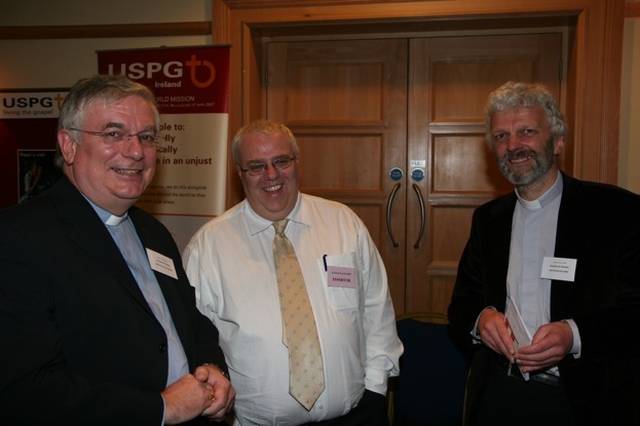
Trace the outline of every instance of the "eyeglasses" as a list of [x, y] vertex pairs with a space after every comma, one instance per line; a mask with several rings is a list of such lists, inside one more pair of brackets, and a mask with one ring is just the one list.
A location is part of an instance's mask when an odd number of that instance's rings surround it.
[[[252, 176], [260, 176], [264, 174], [268, 169], [269, 163], [256, 162], [248, 164], [246, 169], [240, 168], [240, 170], [244, 172], [248, 172]], [[282, 170], [288, 168], [297, 157], [295, 156], [282, 156], [284, 157], [279, 157], [273, 160], [271, 164], [274, 168], [278, 170]]]
[[107, 144], [117, 144], [122, 142], [126, 139], [128, 143], [134, 135], [144, 147], [154, 147], [157, 143], [157, 132], [154, 130], [145, 130], [141, 132], [132, 134], [128, 134], [121, 130], [97, 131], [92, 131], [74, 128], [69, 128], [69, 130], [89, 134], [95, 136], [102, 137]]

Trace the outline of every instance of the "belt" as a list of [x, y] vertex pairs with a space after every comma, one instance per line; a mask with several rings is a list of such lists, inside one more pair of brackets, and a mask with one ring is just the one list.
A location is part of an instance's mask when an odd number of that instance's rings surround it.
[[[507, 376], [515, 378], [520, 380], [525, 381], [520, 370], [516, 364], [512, 364], [503, 356], [496, 356], [497, 362], [501, 370], [506, 372]], [[559, 387], [559, 377], [555, 375], [543, 372], [529, 373], [529, 380], [533, 382], [555, 387]]]

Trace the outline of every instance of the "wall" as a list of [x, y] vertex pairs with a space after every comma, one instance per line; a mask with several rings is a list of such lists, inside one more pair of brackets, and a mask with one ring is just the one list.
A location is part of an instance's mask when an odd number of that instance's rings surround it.
[[621, 102], [619, 164], [618, 182], [620, 186], [624, 187], [636, 193], [640, 193], [640, 77], [640, 28], [640, 18], [626, 18], [624, 32], [622, 85]]
[[[0, 40], [0, 88], [27, 88], [68, 87], [81, 78], [98, 72], [96, 50], [125, 49], [147, 47], [203, 45], [211, 43], [211, 36], [183, 36], [177, 37], [119, 38], [70, 39], [50, 40]], [[0, 26], [46, 26], [156, 23], [175, 22], [198, 22], [211, 21], [211, 0], [182, 0], [178, 2], [167, 0], [120, 0], [98, 1], [74, 0], [40, 0], [18, 1], [0, 0]]]
[[[145, 47], [202, 45], [211, 43], [211, 36], [183, 36], [178, 37], [126, 38], [104, 38], [61, 40], [0, 40], [0, 88], [27, 88], [68, 87], [81, 77], [95, 73], [97, 69], [96, 50], [123, 49]], [[83, 0], [31, 0], [23, 2], [0, 0], [0, 26], [55, 25], [84, 25], [211, 21], [211, 0], [182, 0], [178, 2], [170, 0], [113, 0], [96, 2]], [[640, 79], [631, 78], [640, 74], [640, 18], [626, 18], [624, 31], [623, 63], [618, 182], [622, 186], [635, 192], [640, 193], [640, 107]]]

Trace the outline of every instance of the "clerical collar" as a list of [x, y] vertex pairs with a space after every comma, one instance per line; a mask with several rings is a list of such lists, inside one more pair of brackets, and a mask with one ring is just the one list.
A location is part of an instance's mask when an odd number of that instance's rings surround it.
[[519, 202], [523, 208], [532, 211], [538, 210], [542, 208], [547, 205], [555, 199], [562, 194], [563, 186], [562, 174], [558, 170], [558, 175], [556, 180], [552, 186], [541, 196], [538, 199], [529, 201], [522, 198], [516, 188], [515, 192]]
[[109, 217], [105, 222], [106, 225], [111, 226], [116, 226], [123, 222], [123, 221], [127, 219], [128, 215], [126, 212], [123, 216], [119, 216], [111, 215]]
[[108, 226], [116, 226], [126, 220], [128, 216], [128, 212], [121, 216], [117, 216], [112, 214], [104, 209], [98, 206], [85, 196], [85, 198], [90, 204], [98, 215], [103, 223]]

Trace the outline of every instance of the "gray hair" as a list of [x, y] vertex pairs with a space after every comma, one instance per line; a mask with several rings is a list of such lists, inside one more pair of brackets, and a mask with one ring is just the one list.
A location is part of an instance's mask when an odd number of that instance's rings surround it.
[[259, 119], [248, 124], [237, 131], [233, 139], [231, 148], [235, 165], [240, 165], [240, 156], [239, 152], [241, 143], [248, 135], [258, 133], [267, 136], [272, 136], [278, 133], [281, 133], [286, 136], [290, 143], [293, 152], [293, 156], [298, 156], [299, 150], [295, 137], [291, 131], [286, 125], [279, 123], [263, 119]]
[[[58, 130], [83, 127], [84, 113], [87, 107], [101, 101], [106, 105], [117, 102], [129, 96], [138, 96], [148, 103], [154, 115], [156, 129], [160, 124], [160, 114], [153, 93], [144, 85], [134, 82], [122, 75], [96, 75], [80, 80], [72, 87], [62, 103], [58, 123]], [[73, 140], [78, 143], [74, 134]]]
[[539, 107], [544, 111], [550, 130], [551, 135], [555, 141], [566, 134], [566, 123], [554, 97], [545, 85], [534, 83], [526, 83], [509, 81], [491, 93], [489, 96], [485, 110], [486, 136], [487, 142], [492, 148], [491, 121], [491, 115], [496, 112], [507, 111], [511, 111], [523, 108], [530, 108]]

